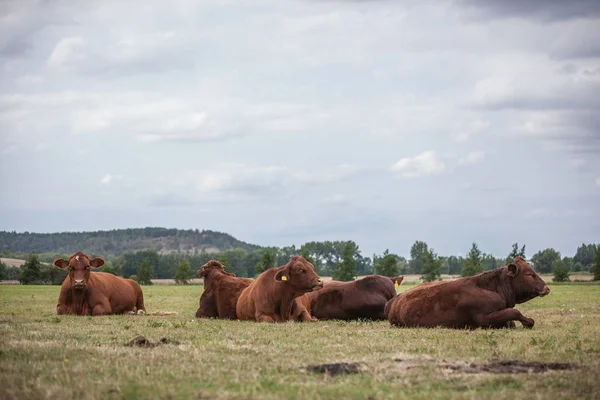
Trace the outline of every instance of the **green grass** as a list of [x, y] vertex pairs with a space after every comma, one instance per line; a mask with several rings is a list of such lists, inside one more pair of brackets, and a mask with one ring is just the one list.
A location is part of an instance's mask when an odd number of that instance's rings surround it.
[[[387, 322], [363, 322], [323, 321], [308, 324], [290, 323], [274, 325], [235, 321], [194, 319], [201, 287], [167, 286], [144, 287], [147, 310], [178, 311], [176, 316], [123, 316], [91, 317], [57, 316], [55, 310], [59, 286], [0, 286], [0, 399], [60, 398], [65, 399], [267, 398], [317, 399], [326, 398], [365, 399], [407, 398], [440, 399], [469, 398], [600, 398], [600, 285], [553, 285], [549, 296], [517, 307], [537, 322], [533, 330], [518, 329], [501, 331], [391, 328]], [[492, 358], [555, 362], [575, 362], [582, 366], [579, 370], [541, 374], [485, 374], [471, 375], [445, 371], [432, 364], [420, 364], [408, 369], [395, 362], [396, 358], [485, 363]], [[334, 377], [308, 372], [301, 368], [313, 363], [362, 362], [361, 374]], [[156, 342], [163, 337], [179, 341], [180, 345], [164, 345], [149, 349], [124, 346], [139, 333]], [[401, 291], [412, 286], [402, 284]]]

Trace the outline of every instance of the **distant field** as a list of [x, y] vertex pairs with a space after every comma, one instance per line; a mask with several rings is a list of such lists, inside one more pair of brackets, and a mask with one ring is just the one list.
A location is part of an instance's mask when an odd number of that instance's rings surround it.
[[[575, 285], [553, 285], [549, 296], [520, 305], [519, 309], [537, 321], [533, 330], [518, 329], [501, 331], [391, 328], [387, 322], [360, 322], [322, 321], [308, 324], [290, 323], [274, 325], [222, 320], [197, 320], [193, 317], [203, 286], [144, 286], [148, 311], [178, 311], [176, 316], [147, 316], [68, 317], [55, 315], [58, 286], [0, 286], [0, 399], [47, 398], [112, 399], [220, 398], [311, 399], [473, 398], [514, 399], [600, 398], [600, 285]], [[469, 364], [514, 359], [529, 361], [577, 363], [580, 369], [543, 373], [466, 373], [455, 369]], [[309, 364], [359, 362], [358, 373], [334, 376], [307, 371]], [[153, 342], [165, 337], [180, 343], [143, 348], [125, 346], [137, 335], [143, 335]], [[413, 285], [402, 285], [401, 291]]]

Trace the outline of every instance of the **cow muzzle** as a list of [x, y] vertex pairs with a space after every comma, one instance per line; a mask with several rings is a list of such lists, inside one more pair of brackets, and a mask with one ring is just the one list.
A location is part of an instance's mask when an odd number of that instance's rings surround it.
[[313, 285], [312, 290], [312, 291], [319, 290], [323, 288], [323, 283], [322, 279], [320, 279], [316, 281], [315, 285]]
[[544, 285], [544, 289], [538, 294], [542, 297], [548, 295], [550, 293], [550, 289], [547, 285], [545, 287]]
[[84, 280], [74, 280], [73, 288], [74, 287], [76, 289], [83, 289], [87, 286], [86, 285]]

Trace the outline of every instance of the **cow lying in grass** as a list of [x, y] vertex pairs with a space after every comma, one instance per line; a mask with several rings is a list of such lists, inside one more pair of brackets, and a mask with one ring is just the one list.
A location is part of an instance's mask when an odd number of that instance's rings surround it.
[[[292, 308], [296, 298], [307, 292], [322, 289], [323, 283], [314, 270], [314, 266], [301, 256], [294, 256], [286, 265], [276, 268], [271, 268], [262, 273], [246, 288], [242, 292], [237, 302], [236, 313], [239, 320], [252, 320], [260, 322], [282, 322], [293, 319]], [[311, 321], [310, 316], [303, 320]]]
[[57, 314], [98, 315], [145, 312], [143, 293], [139, 284], [131, 279], [127, 279], [103, 272], [91, 272], [90, 268], [100, 268], [106, 262], [101, 258], [90, 259], [85, 253], [77, 252], [68, 259], [58, 258], [53, 262], [54, 266], [63, 269], [69, 268], [68, 274], [62, 284], [57, 306]]
[[210, 318], [237, 319], [236, 312], [236, 307], [238, 299], [242, 291], [252, 283], [255, 279], [245, 278], [238, 278], [232, 273], [226, 272], [223, 264], [215, 260], [211, 260], [198, 269], [199, 276], [204, 282], [204, 290], [200, 298], [199, 307], [196, 313], [196, 318]]
[[396, 295], [395, 285], [398, 285], [404, 277], [391, 278], [378, 275], [370, 275], [363, 278], [349, 282], [333, 281], [325, 282], [322, 290], [307, 293], [298, 298], [294, 307], [294, 314], [296, 318], [306, 319], [305, 312], [317, 319], [333, 319], [348, 320], [359, 319], [382, 320], [386, 319], [384, 311], [385, 304]]
[[545, 283], [522, 257], [515, 257], [513, 262], [509, 265], [473, 276], [445, 282], [435, 282], [423, 284], [402, 293], [386, 303], [385, 311], [388, 321], [395, 326], [426, 327], [441, 326], [451, 328], [511, 328], [515, 326], [514, 321], [519, 321], [527, 328], [534, 327], [534, 320], [523, 315], [513, 307], [539, 296], [546, 296], [551, 291]]

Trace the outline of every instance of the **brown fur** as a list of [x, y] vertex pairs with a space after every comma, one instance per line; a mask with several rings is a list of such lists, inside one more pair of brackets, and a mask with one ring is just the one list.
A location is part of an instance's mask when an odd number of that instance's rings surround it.
[[103, 258], [95, 258], [91, 260], [87, 255], [81, 252], [77, 252], [70, 257], [68, 261], [61, 258], [55, 260], [53, 264], [57, 267], [62, 269], [69, 268], [69, 273], [62, 284], [57, 306], [57, 314], [94, 315], [120, 314], [134, 312], [141, 310], [145, 311], [142, 289], [137, 282], [107, 273], [99, 272], [90, 272], [90, 267], [99, 268], [104, 264]]
[[323, 289], [305, 294], [298, 298], [294, 306], [294, 314], [297, 318], [305, 311], [317, 319], [335, 319], [346, 320], [361, 319], [382, 320], [386, 319], [384, 309], [386, 302], [394, 297], [396, 293], [392, 278], [376, 275], [370, 275], [360, 279], [348, 282], [334, 281], [325, 282]]
[[200, 298], [199, 307], [196, 313], [196, 318], [210, 318], [237, 319], [236, 310], [236, 305], [242, 290], [249, 286], [255, 279], [247, 278], [237, 278], [234, 273], [225, 272], [225, 266], [216, 260], [212, 260], [205, 264], [198, 271], [199, 275], [204, 281], [204, 290]]
[[551, 292], [549, 288], [522, 257], [516, 257], [512, 264], [473, 276], [450, 281], [423, 284], [400, 294], [386, 304], [385, 312], [390, 324], [397, 326], [411, 326], [428, 327], [441, 326], [451, 328], [497, 328], [514, 327], [514, 321], [520, 321], [526, 328], [534, 327], [534, 320], [526, 317], [513, 307], [517, 304], [528, 301], [538, 296], [544, 296]]
[[[243, 290], [238, 300], [236, 309], [237, 317], [241, 320], [254, 320], [260, 322], [281, 322], [293, 320], [292, 307], [297, 297], [312, 290], [318, 290], [323, 287], [323, 282], [315, 272], [313, 265], [300, 256], [294, 256], [286, 265], [276, 268], [270, 268], [258, 276], [256, 280]], [[304, 315], [306, 321], [313, 320], [309, 315]]]

